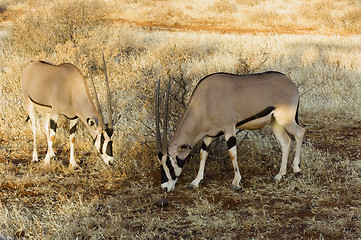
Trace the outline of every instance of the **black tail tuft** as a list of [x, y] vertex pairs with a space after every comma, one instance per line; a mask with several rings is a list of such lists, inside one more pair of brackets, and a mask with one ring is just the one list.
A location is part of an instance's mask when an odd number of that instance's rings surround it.
[[26, 124], [30, 119], [30, 116], [28, 115], [25, 121]]
[[296, 111], [295, 120], [297, 124], [299, 124], [298, 117], [299, 106], [299, 102], [298, 100], [297, 110]]

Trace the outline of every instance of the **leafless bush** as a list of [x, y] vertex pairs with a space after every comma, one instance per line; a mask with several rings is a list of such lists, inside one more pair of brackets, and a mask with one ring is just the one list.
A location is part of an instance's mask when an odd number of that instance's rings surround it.
[[103, 1], [97, 0], [92, 1], [86, 0], [76, 1], [70, 0], [68, 1], [56, 1], [41, 8], [31, 10], [31, 14], [26, 14], [13, 23], [11, 30], [11, 38], [8, 39], [8, 46], [10, 46], [12, 52], [16, 52], [20, 55], [27, 56], [35, 56], [43, 54], [50, 54], [56, 51], [57, 47], [62, 44], [71, 43], [76, 46], [81, 39], [89, 38], [91, 31], [103, 22], [106, 15], [106, 8]]

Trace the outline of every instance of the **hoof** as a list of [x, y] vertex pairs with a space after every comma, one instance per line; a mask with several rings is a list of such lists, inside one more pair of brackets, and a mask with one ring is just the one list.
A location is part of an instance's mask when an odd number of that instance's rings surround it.
[[295, 177], [299, 177], [303, 175], [301, 171], [297, 172], [295, 172], [294, 175]]
[[74, 165], [69, 165], [68, 169], [69, 168], [71, 170], [72, 170], [76, 171], [81, 169], [79, 165], [76, 165], [72, 166]]
[[190, 189], [194, 189], [198, 188], [198, 187], [191, 184], [189, 184], [187, 188]]
[[232, 185], [231, 190], [236, 191], [242, 190], [241, 189], [241, 187], [239, 186], [233, 186]]
[[273, 182], [276, 183], [280, 182], [286, 179], [287, 177], [286, 173], [285, 175], [280, 176], [280, 178], [277, 174], [277, 176], [273, 178]]

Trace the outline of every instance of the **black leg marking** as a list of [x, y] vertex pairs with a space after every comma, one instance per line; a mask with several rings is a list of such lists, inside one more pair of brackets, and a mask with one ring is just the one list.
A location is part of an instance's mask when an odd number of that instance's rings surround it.
[[75, 133], [77, 128], [77, 124], [75, 124], [75, 125], [71, 127], [70, 132], [70, 134], [74, 134]]
[[50, 119], [50, 127], [55, 133], [57, 128], [57, 123], [52, 119]]
[[167, 176], [163, 167], [163, 165], [161, 165], [161, 183], [169, 182], [168, 181], [168, 180]]
[[166, 166], [167, 164], [168, 169], [173, 180], [174, 180], [178, 177], [176, 177], [174, 169], [169, 158], [169, 156], [166, 161]]
[[104, 135], [103, 137], [103, 133], [101, 133], [100, 149], [99, 150], [100, 154], [103, 154], [103, 147], [105, 140]]
[[184, 165], [186, 161], [182, 159], [181, 160], [178, 156], [176, 157], [177, 161], [177, 165], [181, 168], [183, 168]]
[[236, 137], [232, 136], [227, 140], [227, 144], [228, 150], [235, 146], [236, 146]]
[[205, 151], [208, 151], [208, 147], [203, 140], [201, 148], [202, 149]]
[[271, 106], [273, 107], [268, 107], [262, 111], [251, 117], [247, 118], [246, 119], [241, 121], [236, 124], [236, 127], [238, 127], [246, 123], [259, 118], [266, 116], [272, 112], [274, 109], [275, 111], [275, 107]]

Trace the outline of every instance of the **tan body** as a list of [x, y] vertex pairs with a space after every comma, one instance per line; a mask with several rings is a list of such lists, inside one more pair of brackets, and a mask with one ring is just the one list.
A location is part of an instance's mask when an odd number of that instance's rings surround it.
[[[296, 85], [286, 76], [277, 72], [267, 72], [262, 74], [244, 75], [236, 75], [224, 73], [213, 74], [206, 77], [199, 82], [192, 95], [187, 108], [178, 126], [175, 134], [168, 144], [167, 154], [172, 158], [185, 159], [194, 145], [203, 139], [204, 143], [201, 152], [201, 158], [200, 169], [196, 178], [192, 183], [192, 187], [197, 187], [203, 176], [205, 161], [208, 153], [207, 149], [213, 138], [223, 132], [229, 148], [229, 153], [235, 169], [235, 177], [233, 181], [233, 187], [238, 188], [241, 177], [238, 168], [235, 142], [236, 128], [251, 130], [260, 129], [269, 124], [281, 144], [283, 156], [280, 172], [274, 179], [279, 180], [286, 174], [286, 165], [288, 156], [290, 141], [286, 131], [295, 136], [297, 144], [294, 165], [294, 171], [299, 172], [299, 160], [302, 141], [305, 130], [296, 123], [296, 115], [298, 108], [299, 95]], [[173, 165], [175, 176], [181, 170], [177, 163]], [[175, 182], [163, 186], [169, 190], [174, 188]], [[168, 179], [172, 178], [171, 173], [163, 164]]]
[[[56, 125], [59, 115], [63, 115], [70, 119], [70, 126], [71, 134], [70, 138], [71, 150], [70, 162], [73, 167], [77, 167], [74, 157], [74, 136], [78, 117], [82, 121], [87, 128], [91, 136], [94, 140], [96, 147], [102, 147], [99, 142], [101, 137], [97, 140], [97, 136], [104, 135], [107, 142], [111, 141], [111, 137], [104, 133], [104, 124], [101, 116], [95, 107], [91, 99], [86, 82], [80, 71], [74, 65], [67, 63], [56, 65], [44, 62], [34, 62], [27, 67], [23, 72], [21, 78], [21, 83], [25, 104], [31, 120], [33, 124], [34, 142], [34, 148], [33, 161], [38, 161], [36, 145], [35, 109], [46, 113], [45, 123], [48, 140], [48, 152], [44, 162], [48, 164], [51, 158], [55, 155], [52, 149], [52, 145], [55, 140]], [[104, 161], [108, 164], [112, 162], [112, 156], [103, 156]]]

